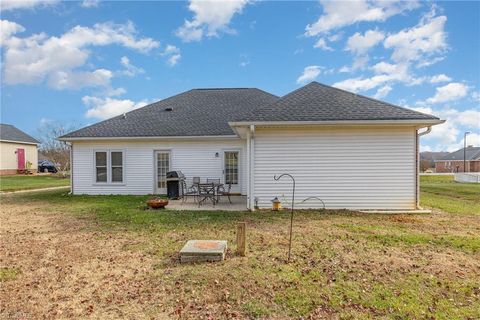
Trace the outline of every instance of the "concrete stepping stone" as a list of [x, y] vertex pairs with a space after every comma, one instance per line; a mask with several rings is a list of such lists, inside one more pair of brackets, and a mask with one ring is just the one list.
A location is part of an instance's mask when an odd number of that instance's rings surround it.
[[225, 259], [225, 255], [227, 247], [227, 241], [223, 240], [189, 240], [180, 251], [180, 259], [181, 263], [195, 262], [218, 261], [222, 261]]

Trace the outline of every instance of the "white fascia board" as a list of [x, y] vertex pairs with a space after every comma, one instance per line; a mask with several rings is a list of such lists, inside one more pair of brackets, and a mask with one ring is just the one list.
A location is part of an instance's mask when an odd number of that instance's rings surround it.
[[143, 136], [137, 137], [70, 137], [58, 138], [58, 140], [63, 141], [72, 141], [70, 142], [79, 141], [105, 141], [128, 140], [208, 140], [239, 139], [237, 135], [220, 135], [218, 136], [149, 136], [141, 137]]
[[40, 144], [41, 143], [27, 142], [23, 141], [7, 140], [1, 139], [0, 142], [13, 143], [19, 144], [36, 145]]
[[265, 126], [299, 126], [306, 125], [325, 126], [340, 125], [363, 126], [387, 125], [408, 126], [415, 126], [419, 128], [440, 124], [445, 122], [445, 120], [430, 119], [418, 120], [346, 120], [324, 121], [256, 121], [234, 122], [229, 122], [230, 127], [249, 126], [247, 125]]

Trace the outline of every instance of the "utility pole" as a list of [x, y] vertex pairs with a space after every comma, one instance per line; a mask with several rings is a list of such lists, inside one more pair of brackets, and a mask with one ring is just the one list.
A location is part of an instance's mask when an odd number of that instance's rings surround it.
[[465, 174], [466, 170], [466, 149], [467, 145], [466, 140], [467, 135], [471, 133], [468, 131], [464, 133], [464, 166], [463, 171]]

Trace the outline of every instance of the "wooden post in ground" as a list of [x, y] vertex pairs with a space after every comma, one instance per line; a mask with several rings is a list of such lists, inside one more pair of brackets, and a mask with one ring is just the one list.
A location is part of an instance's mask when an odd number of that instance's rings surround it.
[[236, 238], [237, 246], [237, 254], [241, 256], [245, 256], [246, 254], [246, 222], [241, 222], [237, 224], [237, 234]]

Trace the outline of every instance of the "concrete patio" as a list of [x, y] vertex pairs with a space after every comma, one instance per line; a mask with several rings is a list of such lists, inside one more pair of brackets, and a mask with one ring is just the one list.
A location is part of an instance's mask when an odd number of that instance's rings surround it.
[[224, 211], [247, 211], [247, 201], [246, 196], [231, 196], [232, 203], [230, 204], [227, 197], [221, 197], [220, 201], [214, 206], [211, 201], [206, 201], [199, 206], [198, 203], [194, 202], [194, 198], [188, 198], [188, 200], [184, 202], [183, 200], [170, 200], [167, 209], [174, 210], [195, 210], [199, 211], [203, 210]]

